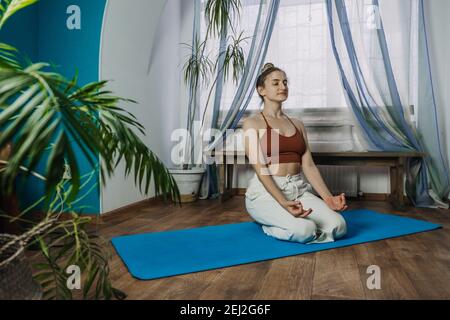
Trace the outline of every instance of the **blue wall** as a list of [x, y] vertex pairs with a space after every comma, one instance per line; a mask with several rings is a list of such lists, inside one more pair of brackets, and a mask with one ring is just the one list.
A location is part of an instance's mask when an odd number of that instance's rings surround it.
[[[35, 61], [49, 62], [57, 66], [56, 71], [71, 79], [78, 69], [78, 82], [80, 86], [98, 80], [100, 42], [103, 17], [106, 0], [40, 0], [39, 3], [25, 9], [9, 20], [5, 26], [5, 30], [0, 35], [0, 41], [15, 45]], [[94, 177], [80, 192], [81, 199], [77, 204], [78, 212], [99, 214], [100, 210], [100, 198], [98, 174], [96, 172]], [[44, 189], [43, 183], [35, 178], [30, 178], [25, 185], [19, 185], [19, 189], [22, 207], [26, 206], [39, 199]], [[65, 24], [70, 14], [66, 13], [68, 5], [78, 5], [81, 10], [81, 30], [69, 30]], [[94, 169], [75, 145], [74, 148], [77, 156], [81, 175], [92, 173]], [[38, 169], [42, 170], [45, 164], [41, 164]]]
[[36, 60], [38, 57], [38, 5], [34, 5], [23, 9], [8, 19], [8, 20], [4, 26], [0, 31], [0, 42], [6, 43], [15, 47], [20, 50], [22, 54], [28, 57], [32, 60]]

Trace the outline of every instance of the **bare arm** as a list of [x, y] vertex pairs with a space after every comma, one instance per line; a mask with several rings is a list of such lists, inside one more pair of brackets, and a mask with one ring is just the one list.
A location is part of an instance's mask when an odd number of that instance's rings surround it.
[[267, 160], [263, 155], [259, 138], [259, 129], [256, 123], [253, 119], [249, 118], [244, 121], [243, 126], [243, 142], [245, 149], [245, 153], [254, 169], [259, 179], [266, 189], [278, 203], [296, 217], [305, 217], [312, 211], [310, 210], [304, 211], [301, 203], [296, 201], [288, 201], [273, 179], [266, 161]]
[[313, 160], [309, 145], [305, 128], [303, 123], [297, 119], [295, 119], [296, 123], [300, 128], [303, 134], [304, 139], [306, 147], [306, 151], [302, 157], [302, 169], [306, 177], [316, 191], [321, 197], [324, 200], [328, 198], [332, 197], [332, 195], [325, 183], [318, 169]]
[[327, 187], [317, 167], [314, 162], [311, 154], [306, 131], [304, 126], [302, 122], [296, 119], [297, 123], [301, 129], [305, 140], [306, 151], [302, 157], [302, 168], [305, 175], [308, 180], [317, 192], [329, 207], [333, 210], [341, 211], [347, 209], [345, 194], [343, 193], [337, 196], [333, 196]]

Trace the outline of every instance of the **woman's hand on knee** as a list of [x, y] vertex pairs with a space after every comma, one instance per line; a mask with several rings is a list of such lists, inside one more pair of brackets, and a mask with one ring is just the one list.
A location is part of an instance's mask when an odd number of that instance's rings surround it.
[[300, 201], [291, 201], [285, 200], [282, 204], [283, 207], [291, 214], [295, 217], [305, 218], [306, 217], [312, 212], [312, 209], [304, 210], [303, 206]]
[[333, 196], [325, 198], [324, 201], [328, 206], [331, 209], [337, 211], [343, 211], [347, 209], [348, 207], [346, 204], [345, 193], [343, 193], [341, 194], [333, 197]]

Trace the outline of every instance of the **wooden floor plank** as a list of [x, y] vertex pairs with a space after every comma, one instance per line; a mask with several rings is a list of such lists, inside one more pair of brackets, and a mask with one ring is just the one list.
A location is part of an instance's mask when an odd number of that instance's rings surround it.
[[323, 296], [340, 298], [361, 299], [365, 299], [365, 293], [362, 284], [361, 277], [356, 259], [356, 258], [351, 247], [344, 247], [336, 249], [316, 252], [316, 259], [312, 296]]
[[[420, 239], [420, 235], [411, 235], [409, 236], [386, 240], [386, 242], [391, 248], [394, 255], [400, 262], [403, 269], [412, 283], [419, 295], [423, 299], [450, 299], [450, 293], [449, 286], [450, 282], [450, 275], [448, 272], [450, 269], [450, 264], [438, 258], [429, 250], [427, 246], [435, 246], [438, 244], [432, 242], [436, 240], [426, 242]], [[445, 241], [444, 237], [437, 239]], [[439, 232], [439, 230], [429, 232]]]
[[307, 300], [311, 298], [313, 280], [315, 263], [315, 253], [302, 255], [273, 260], [270, 267], [263, 280], [259, 291], [254, 297], [255, 299], [268, 300], [276, 300], [280, 299], [287, 300]]
[[225, 300], [243, 299], [243, 297], [248, 297], [245, 299], [253, 299], [257, 293], [261, 291], [261, 287], [268, 271], [269, 271], [272, 261], [263, 261], [254, 263], [225, 268], [221, 274], [215, 280], [210, 282], [209, 286], [204, 290], [200, 296], [200, 299], [206, 300], [227, 299]]

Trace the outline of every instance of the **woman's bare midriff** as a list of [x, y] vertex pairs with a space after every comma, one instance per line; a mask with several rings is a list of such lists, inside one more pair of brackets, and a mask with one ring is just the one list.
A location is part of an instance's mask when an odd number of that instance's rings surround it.
[[290, 175], [295, 175], [301, 172], [301, 167], [302, 167], [300, 163], [282, 163], [278, 164], [272, 164], [268, 165], [269, 170], [272, 176], [285, 176], [289, 174]]

